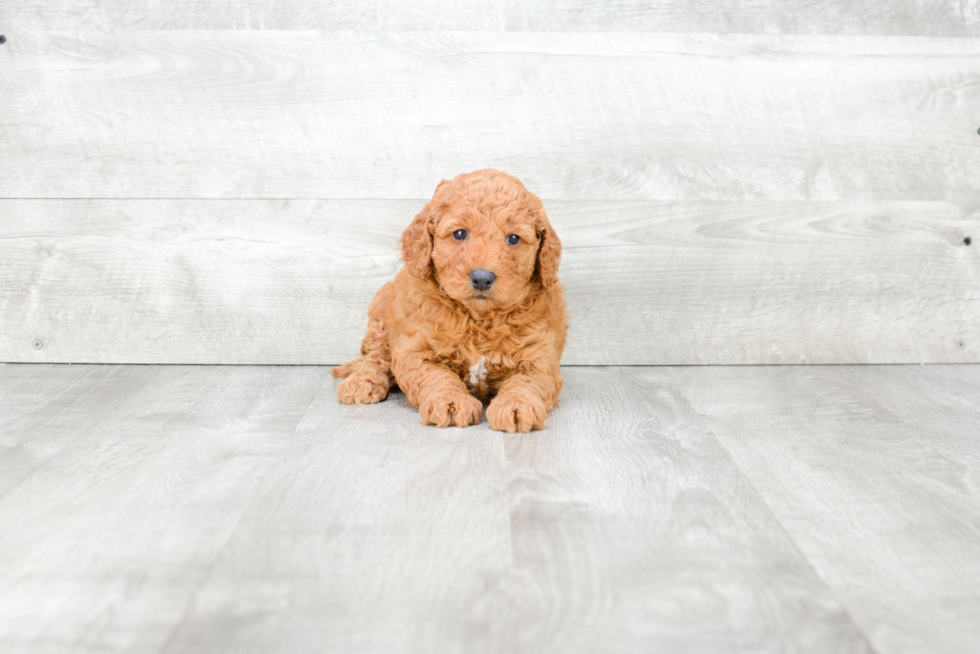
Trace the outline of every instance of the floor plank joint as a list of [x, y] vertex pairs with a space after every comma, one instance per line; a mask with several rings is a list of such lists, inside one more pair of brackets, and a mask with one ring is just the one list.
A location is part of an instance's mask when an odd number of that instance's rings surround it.
[[6, 364], [0, 375], [0, 651], [15, 652], [547, 652], [970, 651], [980, 637], [980, 366], [568, 367], [563, 398], [543, 431], [522, 435], [494, 433], [486, 425], [444, 430], [422, 426], [413, 407], [397, 392], [378, 406], [341, 406], [326, 366], [111, 366]]

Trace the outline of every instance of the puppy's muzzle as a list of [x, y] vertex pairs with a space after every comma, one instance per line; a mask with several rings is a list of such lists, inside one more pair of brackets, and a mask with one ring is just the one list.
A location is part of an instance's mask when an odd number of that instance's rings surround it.
[[471, 271], [470, 275], [470, 279], [474, 288], [479, 291], [487, 291], [493, 284], [496, 278], [495, 274], [493, 272], [481, 269]]

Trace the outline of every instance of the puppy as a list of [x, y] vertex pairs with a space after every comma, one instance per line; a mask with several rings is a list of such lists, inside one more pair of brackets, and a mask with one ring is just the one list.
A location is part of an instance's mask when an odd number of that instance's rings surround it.
[[368, 310], [369, 324], [358, 358], [332, 370], [333, 377], [344, 378], [337, 388], [338, 400], [351, 405], [381, 402], [395, 383], [419, 411], [423, 424], [462, 427], [479, 423], [485, 401], [490, 428], [511, 433], [543, 429], [547, 411], [556, 405], [562, 383], [558, 364], [566, 341], [567, 319], [562, 286], [557, 277], [562, 244], [549, 223], [541, 201], [516, 178], [489, 168], [442, 181], [429, 201], [401, 236], [403, 268], [377, 292]]

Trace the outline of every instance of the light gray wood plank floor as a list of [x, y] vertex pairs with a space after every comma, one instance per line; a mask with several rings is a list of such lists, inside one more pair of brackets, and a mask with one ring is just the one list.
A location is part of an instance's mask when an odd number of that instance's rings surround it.
[[566, 388], [544, 431], [526, 435], [496, 434], [483, 423], [466, 430], [425, 428], [401, 393], [368, 408], [339, 405], [326, 367], [110, 366], [0, 364], [0, 652], [839, 652], [969, 652], [980, 636], [980, 366], [681, 367], [565, 368]]

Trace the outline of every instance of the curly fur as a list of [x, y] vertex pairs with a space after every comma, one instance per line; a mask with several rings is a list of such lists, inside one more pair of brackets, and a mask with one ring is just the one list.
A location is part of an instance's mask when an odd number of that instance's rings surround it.
[[[441, 182], [430, 200], [403, 233], [401, 240], [403, 269], [378, 291], [368, 310], [369, 324], [358, 358], [332, 370], [333, 376], [345, 378], [336, 389], [341, 403], [366, 404], [382, 401], [395, 383], [419, 410], [423, 424], [464, 427], [479, 422], [484, 402], [489, 402], [486, 413], [491, 429], [513, 432], [543, 428], [546, 414], [557, 402], [562, 385], [558, 364], [565, 344], [567, 321], [562, 285], [557, 278], [561, 246], [538, 197], [526, 190], [520, 180], [499, 171], [484, 169]], [[493, 271], [497, 278], [488, 291], [477, 291], [469, 279], [474, 269]], [[468, 232], [464, 241], [452, 235], [461, 228]], [[506, 242], [509, 235], [521, 237], [516, 246]]]

